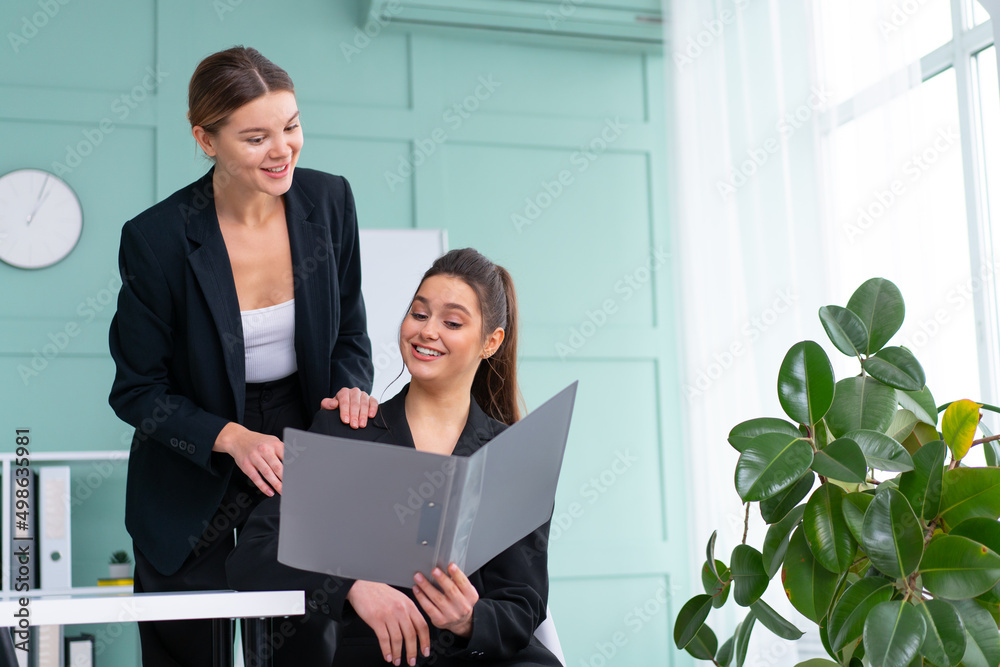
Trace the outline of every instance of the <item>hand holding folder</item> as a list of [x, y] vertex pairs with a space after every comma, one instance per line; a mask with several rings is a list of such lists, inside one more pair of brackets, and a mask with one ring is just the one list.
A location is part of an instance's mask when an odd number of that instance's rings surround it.
[[415, 572], [430, 573], [435, 566], [445, 570], [452, 561], [469, 574], [550, 519], [577, 388], [576, 381], [468, 457], [446, 456], [390, 445], [345, 439], [291, 429], [285, 431], [286, 451], [296, 452], [284, 464], [278, 560], [292, 567], [411, 588]]

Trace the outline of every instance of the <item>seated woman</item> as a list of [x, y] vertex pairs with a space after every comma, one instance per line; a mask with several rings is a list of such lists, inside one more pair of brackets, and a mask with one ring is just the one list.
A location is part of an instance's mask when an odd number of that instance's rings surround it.
[[[275, 664], [360, 666], [390, 663], [449, 665], [559, 666], [559, 662], [533, 635], [545, 616], [548, 588], [546, 548], [548, 523], [507, 549], [474, 573], [463, 573], [453, 562], [446, 570], [415, 574], [413, 591], [368, 581], [344, 579], [284, 566], [277, 561], [279, 496], [263, 501], [249, 519], [226, 565], [230, 583], [236, 590], [305, 589], [307, 601], [306, 617], [274, 624]], [[331, 435], [392, 444], [445, 455], [468, 456], [520, 418], [516, 376], [517, 303], [509, 273], [472, 249], [453, 250], [435, 261], [423, 277], [400, 328], [399, 346], [412, 381], [382, 406], [366, 428], [353, 430], [325, 411], [318, 414], [310, 430]]]

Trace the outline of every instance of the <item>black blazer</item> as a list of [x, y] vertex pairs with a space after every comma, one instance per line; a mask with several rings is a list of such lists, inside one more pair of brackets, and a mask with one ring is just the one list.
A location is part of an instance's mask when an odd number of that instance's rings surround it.
[[[218, 434], [229, 421], [242, 423], [245, 399], [245, 356], [241, 318], [232, 270], [213, 201], [212, 171], [126, 223], [123, 227], [119, 259], [123, 284], [110, 330], [110, 350], [117, 367], [109, 401], [119, 418], [136, 428], [129, 461], [126, 497], [126, 526], [139, 548], [160, 573], [171, 575], [181, 566], [219, 505], [236, 465], [230, 456], [211, 452]], [[298, 167], [284, 199], [294, 274], [295, 318], [295, 348], [302, 395], [310, 412], [342, 387], [371, 388], [373, 372], [361, 283], [358, 231], [351, 188], [344, 178]]]
[[[431, 633], [432, 652], [428, 662], [440, 667], [469, 664], [466, 660], [531, 659], [531, 664], [558, 665], [558, 660], [534, 638], [534, 632], [545, 618], [548, 592], [547, 547], [549, 524], [541, 526], [468, 576], [480, 596], [474, 607], [472, 636], [466, 639], [436, 628], [427, 620]], [[280, 496], [263, 500], [251, 515], [227, 561], [229, 584], [236, 590], [302, 589], [306, 591], [308, 613], [323, 613], [343, 623], [334, 666], [384, 665], [376, 636], [345, 600], [353, 581], [289, 567], [277, 562]], [[409, 384], [401, 392], [380, 406], [376, 417], [363, 429], [354, 430], [327, 411], [318, 412], [310, 430], [330, 435], [415, 448], [405, 414], [404, 401]], [[472, 398], [468, 420], [452, 455], [469, 456], [505, 429], [505, 425], [488, 417]], [[400, 588], [402, 592], [413, 598], [411, 590]]]

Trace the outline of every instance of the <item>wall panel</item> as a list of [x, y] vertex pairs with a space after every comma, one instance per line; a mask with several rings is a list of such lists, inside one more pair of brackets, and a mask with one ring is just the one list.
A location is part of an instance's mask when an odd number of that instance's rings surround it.
[[[300, 164], [341, 174], [352, 182], [363, 228], [445, 228], [452, 248], [473, 245], [512, 270], [519, 289], [522, 321], [521, 383], [531, 408], [576, 378], [582, 383], [556, 508], [552, 545], [550, 602], [570, 665], [691, 664], [669, 643], [674, 604], [669, 583], [691, 579], [685, 551], [674, 539], [686, 534], [683, 481], [672, 468], [685, 444], [672, 435], [680, 416], [675, 378], [674, 294], [680, 287], [670, 256], [673, 233], [666, 194], [667, 156], [662, 57], [510, 42], [495, 36], [413, 34], [373, 29], [361, 37], [361, 0], [240, 1], [70, 0], [25, 44], [0, 43], [0, 173], [27, 166], [52, 170], [108, 119], [113, 126], [65, 176], [84, 206], [84, 237], [71, 255], [56, 267], [30, 273], [0, 264], [0, 426], [29, 425], [40, 449], [126, 449], [129, 430], [106, 405], [114, 368], [106, 347], [120, 229], [126, 220], [204, 173], [210, 165], [195, 148], [185, 116], [188, 78], [202, 56], [234, 44], [252, 45], [289, 71], [296, 85], [307, 140]], [[101, 575], [106, 552], [129, 545], [121, 520], [124, 470], [116, 467], [74, 514], [75, 582], [80, 586]], [[114, 667], [136, 664], [135, 626], [86, 628], [113, 640], [99, 664]], [[19, 372], [70, 323], [80, 332], [26, 383]], [[13, 0], [0, 7], [0, 32], [14, 31], [40, 8], [39, 0]], [[615, 5], [655, 8], [657, 0], [613, 0]], [[646, 605], [648, 619], [635, 629], [633, 611]], [[77, 466], [73, 484], [95, 471]]]

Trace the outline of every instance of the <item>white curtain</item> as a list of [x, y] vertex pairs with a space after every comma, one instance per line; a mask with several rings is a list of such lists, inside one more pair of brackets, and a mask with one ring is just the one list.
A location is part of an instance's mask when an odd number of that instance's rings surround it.
[[[958, 95], [965, 84], [948, 70], [925, 83], [919, 58], [948, 40], [952, 1], [924, 0], [915, 14], [899, 14], [901, 4], [892, 0], [678, 0], [668, 4], [667, 88], [670, 92], [672, 179], [683, 339], [683, 388], [689, 505], [690, 570], [698, 573], [712, 529], [719, 528], [717, 553], [724, 562], [743, 535], [743, 509], [732, 483], [738, 454], [725, 442], [729, 429], [746, 418], [783, 415], [776, 397], [777, 371], [787, 349], [800, 340], [816, 340], [828, 351], [839, 379], [857, 372], [857, 362], [837, 355], [818, 322], [817, 309], [829, 303], [844, 305], [855, 287], [868, 278], [881, 275], [899, 284], [907, 303], [908, 320], [893, 343], [914, 347], [939, 402], [952, 398], [953, 389], [975, 394], [978, 387], [972, 300], [959, 301], [971, 272], [963, 199], [962, 148], [955, 139]], [[785, 643], [759, 628], [750, 647], [749, 664], [787, 664], [824, 654], [814, 630], [797, 643]], [[776, 580], [764, 598], [803, 630], [816, 627], [793, 612]], [[744, 614], [735, 608], [708, 621], [723, 642]], [[761, 545], [764, 527], [755, 508], [751, 513], [749, 544]], [[982, 0], [995, 17], [1000, 16], [1000, 0]], [[935, 165], [917, 173], [913, 156]], [[700, 592], [699, 579], [692, 577], [689, 594]], [[947, 325], [932, 320], [946, 309]], [[942, 59], [941, 50], [924, 65]]]
[[[690, 569], [694, 575], [705, 560], [705, 545], [714, 527], [719, 529], [717, 553], [725, 563], [744, 533], [744, 511], [732, 484], [737, 454], [725, 440], [730, 429], [741, 421], [760, 416], [782, 416], [776, 393], [777, 371], [787, 349], [800, 339], [824, 336], [815, 313], [825, 303], [824, 258], [819, 246], [821, 212], [817, 165], [818, 115], [830, 105], [829, 95], [816, 84], [811, 54], [811, 20], [806, 3], [771, 0], [679, 0], [669, 5], [668, 68], [669, 109], [673, 110], [671, 146], [679, 272], [683, 350], [683, 385], [689, 502]], [[798, 659], [821, 654], [808, 650], [806, 638], [797, 643], [783, 642], [761, 628], [756, 631], [747, 664], [794, 664]], [[793, 612], [776, 577], [764, 598], [803, 629], [808, 628]], [[716, 612], [709, 621], [723, 642], [744, 614], [730, 609], [727, 617]], [[764, 535], [758, 511], [752, 510], [749, 543], [760, 546]], [[697, 593], [698, 577], [692, 577], [690, 594]]]

